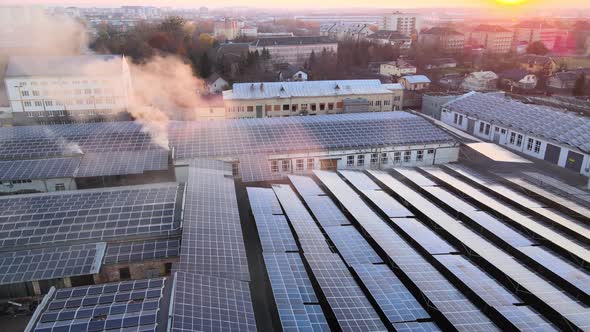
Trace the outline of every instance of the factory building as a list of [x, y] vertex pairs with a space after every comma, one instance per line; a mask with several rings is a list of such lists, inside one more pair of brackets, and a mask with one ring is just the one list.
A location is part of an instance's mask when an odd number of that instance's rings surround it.
[[336, 54], [338, 51], [338, 45], [336, 41], [324, 36], [307, 36], [305, 37], [280, 37], [260, 38], [256, 40], [249, 45], [249, 51], [252, 52], [258, 51], [261, 55], [263, 50], [268, 50], [272, 61], [276, 63], [287, 63], [299, 65], [303, 65], [309, 58], [312, 52], [318, 55], [325, 51]]

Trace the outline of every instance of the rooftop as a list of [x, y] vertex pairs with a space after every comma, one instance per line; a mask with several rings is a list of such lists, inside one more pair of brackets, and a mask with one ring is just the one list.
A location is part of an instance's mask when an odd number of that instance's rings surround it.
[[286, 82], [240, 83], [235, 83], [232, 90], [224, 91], [223, 94], [224, 100], [266, 99], [271, 98], [281, 98], [331, 96], [341, 96], [359, 94], [383, 94], [388, 93], [379, 80], [337, 80], [333, 81], [320, 81]]
[[452, 35], [463, 36], [463, 34], [451, 28], [445, 27], [433, 27], [421, 33], [421, 34], [436, 35]]
[[498, 25], [492, 25], [482, 24], [475, 27], [473, 31], [482, 32], [509, 32], [511, 31]]
[[521, 103], [521, 102], [506, 98], [487, 94], [473, 92], [446, 104], [445, 108], [460, 113], [539, 137], [558, 144], [568, 145], [587, 153], [590, 153], [590, 118], [582, 117], [548, 107]]
[[379, 30], [367, 36], [366, 38], [373, 39], [378, 39], [397, 40], [411, 40], [411, 37], [396, 31], [384, 30]]
[[85, 55], [81, 56], [10, 56], [6, 72], [6, 77], [41, 76], [85, 76], [120, 75], [122, 72], [124, 57], [115, 55]]
[[278, 37], [260, 38], [252, 42], [250, 45], [256, 47], [282, 46], [302, 45], [319, 44], [335, 44], [336, 42], [331, 40], [327, 37], [319, 36], [307, 36], [303, 37]]
[[423, 75], [407, 75], [409, 76], [404, 76], [400, 79], [406, 80], [406, 81], [411, 84], [426, 83], [431, 83], [431, 81], [427, 76]]

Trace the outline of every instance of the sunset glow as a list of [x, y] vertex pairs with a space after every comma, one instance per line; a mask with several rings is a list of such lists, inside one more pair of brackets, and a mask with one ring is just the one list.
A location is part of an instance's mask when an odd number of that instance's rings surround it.
[[518, 5], [522, 4], [526, 2], [526, 0], [497, 0], [498, 3], [502, 5]]

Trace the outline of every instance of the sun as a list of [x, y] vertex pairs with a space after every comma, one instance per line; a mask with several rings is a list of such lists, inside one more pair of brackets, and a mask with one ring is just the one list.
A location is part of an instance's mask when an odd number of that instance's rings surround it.
[[519, 5], [524, 3], [528, 0], [496, 0], [497, 3], [504, 5]]

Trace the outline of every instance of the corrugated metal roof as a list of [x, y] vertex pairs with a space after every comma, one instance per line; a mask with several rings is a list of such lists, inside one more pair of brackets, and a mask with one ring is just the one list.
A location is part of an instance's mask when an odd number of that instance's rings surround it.
[[336, 81], [316, 81], [294, 82], [274, 82], [252, 83], [237, 83], [233, 85], [233, 90], [225, 91], [223, 93], [224, 100], [262, 99], [277, 98], [306, 97], [331, 96], [341, 96], [363, 94], [385, 94], [392, 93], [378, 80], [340, 80]]
[[510, 99], [498, 96], [473, 92], [450, 102], [445, 105], [447, 109], [473, 117], [481, 120], [500, 125], [550, 141], [560, 144], [571, 146], [585, 152], [590, 153], [590, 118], [578, 116], [574, 114], [543, 106], [526, 104]]
[[411, 75], [407, 76], [401, 77], [411, 84], [422, 83], [430, 83], [431, 81], [427, 76], [423, 75]]
[[122, 65], [123, 57], [118, 55], [87, 55], [83, 56], [14, 56], [10, 57], [5, 77], [38, 76], [97, 76], [122, 73]]

